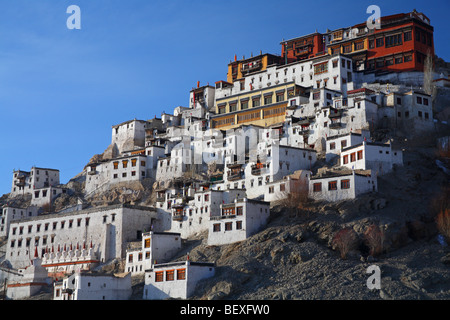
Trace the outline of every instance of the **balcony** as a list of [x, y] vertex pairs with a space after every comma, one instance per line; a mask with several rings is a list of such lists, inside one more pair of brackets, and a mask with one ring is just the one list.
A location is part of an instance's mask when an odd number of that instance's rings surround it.
[[342, 125], [340, 121], [334, 121], [336, 122], [332, 122], [329, 124], [329, 128], [334, 129], [336, 129], [342, 127]]
[[244, 178], [242, 172], [229, 172], [228, 175], [228, 181], [232, 181], [239, 180]]
[[267, 167], [267, 165], [262, 163], [256, 163], [258, 164], [252, 165], [251, 170], [252, 175], [260, 175], [262, 170], [263, 169]]
[[250, 62], [246, 64], [243, 64], [241, 70], [244, 73], [248, 73], [250, 72], [259, 70], [261, 67], [262, 66], [261, 61], [253, 61], [255, 62]]
[[336, 118], [340, 118], [342, 116], [343, 112], [343, 110], [341, 109], [335, 109], [331, 108], [330, 111], [330, 113], [328, 117], [331, 119]]
[[219, 174], [221, 175], [215, 175], [210, 177], [210, 183], [219, 183], [223, 182], [223, 174]]
[[15, 185], [20, 187], [25, 185], [25, 181], [23, 180], [17, 180], [19, 181], [15, 181], [14, 185], [15, 183]]
[[231, 214], [233, 215], [228, 215], [212, 216], [211, 215], [210, 220], [218, 220], [227, 219], [236, 218], [236, 214]]
[[172, 220], [175, 221], [182, 221], [184, 220], [184, 216], [183, 215], [175, 214], [172, 216]]

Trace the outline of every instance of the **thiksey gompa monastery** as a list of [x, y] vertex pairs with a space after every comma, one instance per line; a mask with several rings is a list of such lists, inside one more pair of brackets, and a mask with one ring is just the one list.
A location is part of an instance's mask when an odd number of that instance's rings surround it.
[[[433, 97], [422, 88], [427, 55], [434, 55], [433, 28], [427, 15], [415, 11], [381, 17], [381, 29], [371, 29], [364, 23], [323, 33], [316, 32], [280, 42], [281, 54], [261, 53], [240, 59], [236, 56], [229, 62], [226, 77], [212, 85], [196, 85], [189, 93], [189, 105], [175, 107], [172, 114], [164, 113], [149, 120], [132, 119], [111, 127], [111, 143], [101, 157], [91, 159], [83, 171], [83, 198], [77, 204], [56, 212], [44, 209], [65, 194], [74, 194], [69, 185], [60, 184], [59, 170], [39, 167], [13, 171], [10, 197], [27, 197], [26, 205], [6, 204], [0, 209], [0, 235], [4, 240], [0, 269], [2, 283], [6, 283], [8, 299], [20, 299], [28, 297], [46, 286], [52, 287], [54, 300], [101, 299], [128, 299], [131, 293], [131, 276], [144, 275], [143, 299], [190, 298], [199, 280], [214, 276], [215, 262], [175, 261], [170, 260], [182, 247], [182, 240], [203, 233], [208, 244], [216, 246], [244, 240], [264, 228], [274, 204], [294, 193], [304, 192], [314, 201], [339, 201], [378, 191], [377, 178], [403, 165], [403, 151], [390, 141], [379, 141], [372, 136], [375, 130], [385, 128], [408, 133], [422, 134], [434, 130], [436, 122], [433, 116]], [[116, 186], [143, 181], [150, 181], [153, 200], [147, 204], [85, 205], [87, 200]], [[124, 261], [124, 273], [111, 275], [94, 273], [102, 266], [117, 260]], [[435, 75], [436, 85], [448, 86], [449, 80]]]

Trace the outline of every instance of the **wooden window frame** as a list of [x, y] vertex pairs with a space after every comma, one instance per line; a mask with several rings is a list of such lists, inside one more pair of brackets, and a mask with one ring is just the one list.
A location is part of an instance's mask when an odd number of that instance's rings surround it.
[[337, 180], [332, 180], [334, 181], [329, 181], [328, 184], [328, 189], [329, 191], [333, 191], [337, 190]]
[[344, 179], [342, 180], [341, 181], [341, 189], [350, 189], [350, 179]]
[[164, 271], [155, 271], [155, 282], [163, 282], [164, 280]]

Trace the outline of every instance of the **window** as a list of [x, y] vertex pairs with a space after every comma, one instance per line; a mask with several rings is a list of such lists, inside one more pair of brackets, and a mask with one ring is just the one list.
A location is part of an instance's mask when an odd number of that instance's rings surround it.
[[258, 99], [252, 99], [252, 106], [255, 107], [261, 106], [260, 105], [260, 98], [256, 98]]
[[248, 109], [249, 105], [248, 104], [248, 100], [244, 101], [241, 101], [241, 110], [243, 110]]
[[316, 192], [321, 192], [322, 190], [322, 183], [314, 183], [313, 186], [313, 191]]
[[330, 150], [335, 150], [336, 146], [335, 142], [331, 142], [333, 143], [330, 143]]
[[271, 186], [269, 188], [269, 194], [270, 194], [274, 193], [274, 188], [275, 187]]
[[270, 95], [268, 96], [264, 96], [264, 104], [267, 105], [272, 103], [272, 96]]
[[364, 151], [360, 150], [358, 151], [357, 152], [357, 160], [359, 160], [363, 159], [363, 152]]
[[428, 105], [428, 99], [427, 98], [423, 98], [423, 105], [429, 106]]
[[280, 102], [284, 101], [284, 94], [277, 94], [276, 97], [276, 102]]
[[174, 279], [174, 270], [167, 270], [166, 273], [166, 281], [173, 281]]
[[236, 230], [241, 230], [242, 228], [242, 221], [236, 221]]
[[409, 55], [405, 55], [404, 58], [404, 62], [407, 62], [412, 61], [412, 56], [410, 53]]
[[371, 49], [375, 48], [375, 41], [373, 40], [369, 40], [369, 49]]
[[314, 74], [319, 74], [326, 73], [328, 70], [328, 62], [323, 62], [325, 63], [321, 63], [314, 66]]
[[384, 38], [377, 38], [376, 41], [376, 47], [382, 47], [384, 44]]
[[351, 50], [351, 45], [345, 45], [343, 48], [343, 53], [349, 53], [353, 50]]
[[220, 224], [213, 224], [213, 232], [220, 232], [221, 229]]
[[118, 166], [119, 162], [114, 162], [113, 165], [114, 169], [118, 169]]
[[328, 185], [328, 189], [329, 191], [333, 190], [337, 190], [337, 181], [329, 181]]
[[422, 97], [417, 96], [417, 100], [416, 98], [417, 104], [422, 104]]
[[399, 64], [403, 63], [403, 57], [396, 57], [395, 60], [395, 64]]
[[186, 269], [184, 268], [182, 269], [177, 269], [177, 280], [185, 280], [186, 278]]
[[347, 164], [348, 162], [348, 155], [344, 155], [343, 158], [343, 164]]
[[132, 167], [135, 167], [136, 165], [137, 159], [131, 159], [131, 163]]
[[150, 238], [146, 238], [144, 242], [144, 248], [150, 248], [151, 239]]
[[348, 179], [343, 179], [345, 180], [341, 180], [341, 189], [349, 189], [350, 187], [350, 180]]
[[225, 223], [225, 231], [231, 231], [232, 229], [232, 222], [229, 222]]
[[407, 31], [409, 32], [405, 32], [403, 36], [404, 36], [404, 41], [408, 41], [412, 40], [412, 35], [411, 31]]
[[388, 47], [397, 46], [402, 44], [402, 34], [398, 34], [396, 35], [388, 36], [386, 37], [385, 46]]
[[133, 262], [133, 254], [129, 254], [128, 258], [128, 262], [131, 263]]
[[243, 208], [241, 205], [240, 207], [236, 207], [236, 214], [238, 215], [242, 215], [243, 213]]
[[316, 92], [314, 92], [313, 95], [313, 100], [319, 100], [320, 98], [320, 91]]
[[356, 153], [351, 153], [350, 156], [350, 160], [351, 162], [355, 162], [356, 160]]
[[163, 277], [164, 273], [163, 271], [159, 271], [155, 272], [155, 282], [161, 282], [163, 281]]

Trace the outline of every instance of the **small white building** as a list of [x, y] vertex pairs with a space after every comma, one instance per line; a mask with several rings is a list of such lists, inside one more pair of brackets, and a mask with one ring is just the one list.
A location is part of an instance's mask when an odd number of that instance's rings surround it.
[[333, 202], [348, 199], [353, 199], [362, 194], [377, 191], [377, 177], [371, 174], [370, 170], [365, 171], [347, 170], [342, 171], [330, 171], [319, 174], [310, 178], [309, 187], [309, 197], [315, 200], [323, 200]]
[[402, 150], [393, 150], [391, 144], [387, 144], [375, 143], [363, 141], [362, 143], [342, 149], [340, 157], [340, 162], [341, 166], [351, 169], [358, 170], [368, 170], [370, 169], [375, 176], [385, 174], [391, 172], [395, 165], [403, 165], [403, 161]]
[[48, 186], [50, 187], [46, 187], [37, 189], [37, 188], [33, 190], [32, 194], [31, 205], [33, 206], [37, 206], [41, 207], [45, 205], [51, 205], [51, 204], [59, 195], [67, 193], [67, 189], [59, 186]]
[[95, 192], [107, 190], [111, 186], [122, 182], [126, 183], [136, 181], [140, 181], [150, 176], [149, 173], [153, 169], [151, 163], [148, 163], [148, 157], [144, 154], [146, 150], [142, 150], [135, 154], [134, 155], [131, 151], [129, 155], [113, 159], [108, 161], [88, 164], [85, 168], [85, 172], [86, 180], [84, 189], [86, 194], [89, 195]]
[[137, 147], [145, 147], [145, 141], [146, 127], [147, 121], [134, 119], [112, 126], [112, 136], [111, 145], [116, 145], [119, 156], [123, 152], [127, 150], [131, 150]]
[[327, 137], [326, 146], [326, 161], [330, 161], [333, 157], [340, 154], [342, 149], [350, 147], [361, 143], [366, 140], [370, 142], [370, 132], [362, 129], [360, 133], [354, 132], [350, 132], [343, 134], [336, 135]]
[[266, 202], [253, 200], [245, 198], [236, 200], [232, 203], [226, 204], [222, 204], [220, 210], [220, 215], [211, 216], [209, 222], [208, 245], [222, 245], [244, 240], [258, 231], [266, 224], [270, 214], [270, 204]]
[[8, 235], [11, 222], [26, 218], [34, 217], [38, 215], [39, 211], [39, 207], [35, 206], [30, 206], [26, 208], [11, 207], [7, 205], [0, 209], [0, 237], [7, 237]]
[[21, 170], [15, 170], [13, 173], [13, 178], [11, 191], [11, 195], [16, 195], [31, 194], [36, 189], [47, 188], [51, 186], [55, 186], [60, 184], [60, 177], [59, 170], [47, 168], [32, 167], [29, 172]]
[[151, 231], [143, 234], [142, 235], [141, 247], [133, 250], [127, 250], [125, 265], [125, 271], [134, 275], [137, 274], [143, 274], [146, 270], [151, 269], [152, 265], [158, 263], [162, 263], [168, 261], [177, 251], [181, 249], [181, 237], [180, 233], [158, 232]]
[[76, 272], [62, 281], [54, 285], [54, 300], [128, 300], [131, 296], [132, 292], [131, 273], [126, 273], [110, 275], [92, 273]]
[[215, 273], [215, 267], [214, 263], [185, 261], [154, 265], [152, 269], [145, 271], [145, 283], [143, 293], [143, 299], [154, 300], [160, 300], [170, 298], [186, 299], [192, 296], [199, 281], [208, 278], [213, 277]]
[[15, 300], [28, 298], [34, 295], [44, 288], [48, 287], [52, 282], [48, 275], [46, 268], [41, 265], [41, 261], [38, 257], [37, 251], [36, 249], [34, 257], [31, 261], [31, 265], [30, 265], [23, 269], [20, 269], [18, 274], [15, 274], [9, 281], [7, 285], [7, 290], [6, 294], [7, 298]]

